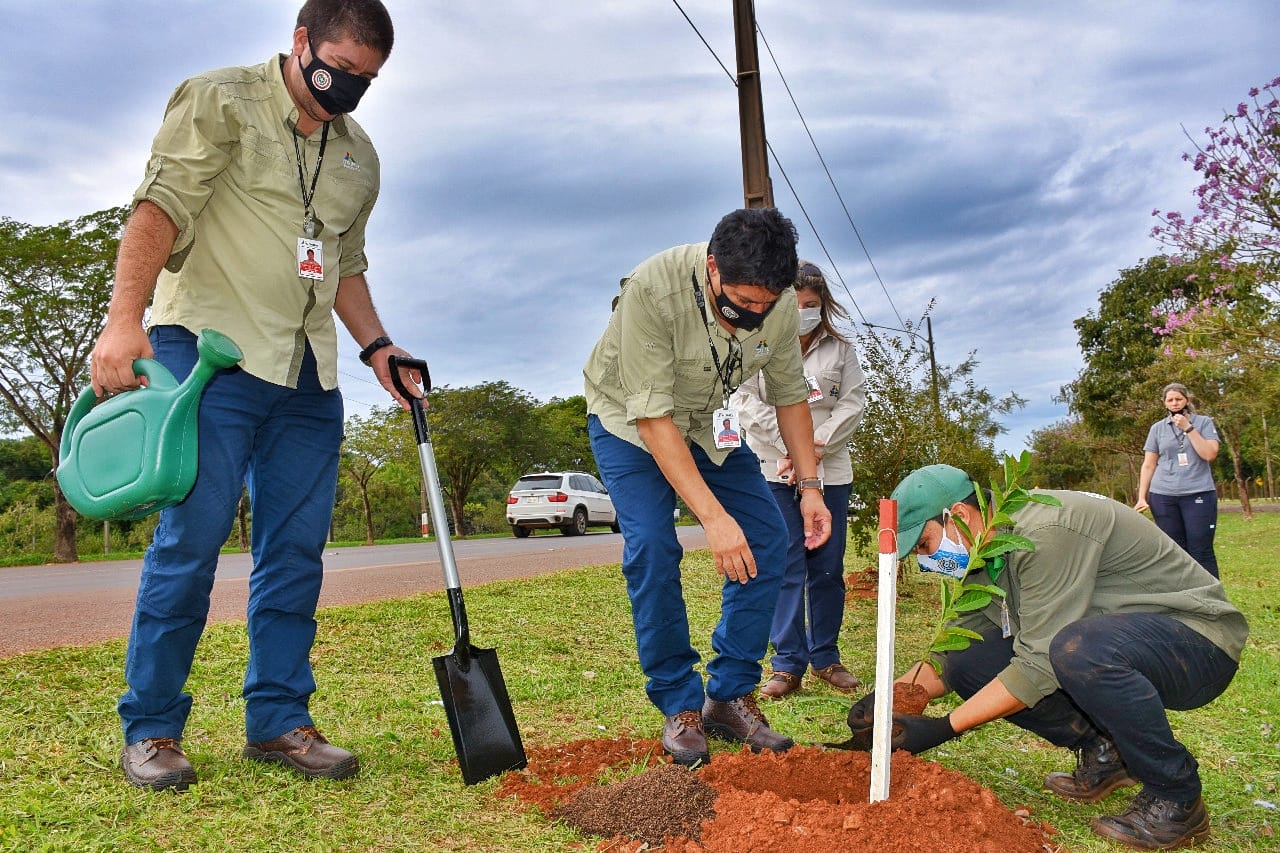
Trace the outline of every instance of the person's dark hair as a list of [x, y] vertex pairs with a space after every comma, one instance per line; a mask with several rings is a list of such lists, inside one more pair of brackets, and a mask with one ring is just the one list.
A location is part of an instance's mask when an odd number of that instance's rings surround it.
[[708, 252], [715, 257], [722, 283], [759, 285], [778, 295], [794, 283], [798, 262], [796, 248], [798, 234], [791, 221], [774, 208], [737, 209], [723, 217], [717, 225], [710, 240]]
[[794, 286], [797, 291], [814, 291], [821, 300], [820, 310], [821, 314], [820, 328], [829, 336], [849, 344], [848, 338], [836, 328], [835, 321], [850, 322], [850, 316], [840, 303], [833, 297], [822, 270], [812, 262], [800, 260]]
[[335, 42], [348, 37], [357, 44], [378, 51], [386, 60], [390, 55], [394, 40], [394, 32], [390, 14], [380, 0], [307, 0], [298, 13], [296, 27], [306, 27], [312, 44], [316, 46], [323, 42]]

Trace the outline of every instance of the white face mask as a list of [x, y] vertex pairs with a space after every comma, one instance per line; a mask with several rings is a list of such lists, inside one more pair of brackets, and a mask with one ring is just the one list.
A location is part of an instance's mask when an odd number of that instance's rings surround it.
[[821, 322], [821, 307], [815, 307], [813, 308], [799, 308], [800, 321], [799, 330], [799, 335], [807, 335], [816, 329]]

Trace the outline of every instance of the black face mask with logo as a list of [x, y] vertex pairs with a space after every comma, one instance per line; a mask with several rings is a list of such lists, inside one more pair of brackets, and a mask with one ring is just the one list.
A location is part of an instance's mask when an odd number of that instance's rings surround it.
[[329, 65], [318, 57], [314, 45], [308, 42], [313, 58], [307, 66], [303, 67], [299, 55], [298, 62], [305, 84], [321, 108], [330, 114], [337, 115], [353, 112], [372, 81], [366, 78]]
[[762, 312], [753, 311], [735, 304], [727, 296], [722, 287], [719, 293], [714, 294], [716, 309], [719, 313], [728, 323], [736, 328], [748, 331], [753, 331], [759, 328], [777, 303], [773, 303]]

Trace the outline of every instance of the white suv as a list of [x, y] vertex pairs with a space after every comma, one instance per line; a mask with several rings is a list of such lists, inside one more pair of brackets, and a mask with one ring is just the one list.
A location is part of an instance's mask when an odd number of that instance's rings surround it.
[[620, 531], [612, 501], [605, 487], [595, 476], [580, 472], [548, 472], [527, 474], [521, 477], [513, 487], [507, 499], [507, 520], [517, 538], [528, 537], [534, 529], [559, 528], [564, 535], [583, 535], [590, 526], [609, 526], [614, 533]]

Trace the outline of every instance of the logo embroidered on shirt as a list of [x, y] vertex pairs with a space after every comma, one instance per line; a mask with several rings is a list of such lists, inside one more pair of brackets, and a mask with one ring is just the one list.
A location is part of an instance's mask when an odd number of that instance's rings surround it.
[[838, 386], [832, 386], [830, 390], [829, 394], [833, 399], [837, 399], [840, 394], [840, 390]]
[[755, 346], [754, 350], [756, 357], [763, 357], [768, 355], [770, 351], [766, 340], [762, 339]]
[[345, 152], [342, 162], [342, 166], [350, 170], [357, 171], [361, 169], [361, 166], [353, 158], [350, 152]]

